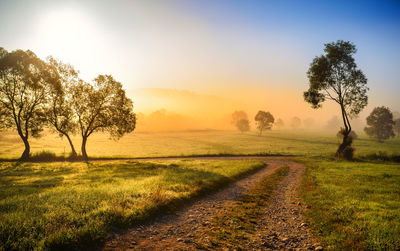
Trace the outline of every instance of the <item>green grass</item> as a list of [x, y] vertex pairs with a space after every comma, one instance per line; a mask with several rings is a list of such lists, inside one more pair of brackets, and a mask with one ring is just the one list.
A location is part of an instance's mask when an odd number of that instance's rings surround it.
[[[236, 205], [223, 211], [220, 215], [216, 215], [211, 223], [210, 230], [203, 234], [204, 235], [197, 238], [203, 241], [195, 243], [196, 247], [203, 250], [211, 250], [224, 248], [231, 250], [245, 250], [248, 248], [246, 244], [249, 240], [249, 236], [253, 233], [263, 212], [264, 207], [268, 204], [268, 200], [279, 183], [289, 171], [290, 167], [286, 166], [277, 170], [271, 175], [265, 177], [245, 194]], [[203, 244], [204, 240], [208, 241]]]
[[[255, 132], [251, 132], [243, 134], [233, 131], [178, 132], [174, 133], [134, 133], [125, 136], [118, 141], [109, 140], [107, 135], [95, 134], [88, 139], [87, 151], [90, 157], [145, 157], [220, 154], [257, 154], [261, 153], [270, 154], [281, 154], [311, 156], [333, 156], [339, 143], [335, 133], [313, 133], [305, 131], [294, 132], [273, 130], [267, 132], [261, 137], [257, 136]], [[381, 143], [361, 135], [359, 139], [355, 140], [356, 156], [373, 154], [379, 151], [400, 155], [400, 139], [396, 138]], [[32, 154], [43, 151], [50, 151], [60, 155], [68, 156], [70, 149], [66, 139], [61, 139], [55, 134], [50, 134], [38, 139], [31, 139]], [[23, 151], [23, 144], [15, 134], [4, 134], [0, 140], [0, 158], [19, 158]], [[73, 140], [78, 151], [80, 147], [80, 138], [76, 136]]]
[[328, 159], [309, 159], [304, 161], [309, 167], [303, 180], [302, 191], [303, 198], [310, 209], [305, 212], [310, 221], [316, 235], [328, 249], [341, 250], [395, 250], [400, 248], [400, 164], [385, 162], [355, 162], [339, 161]]
[[13, 249], [25, 250], [34, 249], [50, 249], [54, 250], [89, 247], [102, 241], [108, 232], [115, 231], [139, 222], [157, 214], [180, 206], [182, 202], [226, 184], [236, 178], [262, 167], [265, 163], [254, 160], [234, 160], [230, 161], [216, 160], [186, 160], [168, 160], [136, 162], [132, 161], [108, 161], [85, 163], [80, 162], [70, 163], [66, 162], [50, 163], [0, 163], [0, 249], [8, 250]]

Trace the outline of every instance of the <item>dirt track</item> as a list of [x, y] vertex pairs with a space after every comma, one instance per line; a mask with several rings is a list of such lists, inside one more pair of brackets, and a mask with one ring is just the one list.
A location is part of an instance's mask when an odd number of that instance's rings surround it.
[[209, 195], [183, 208], [172, 215], [166, 215], [159, 217], [144, 225], [133, 228], [122, 235], [115, 235], [106, 242], [101, 250], [197, 250], [195, 243], [207, 242], [207, 239], [201, 239], [202, 233], [208, 230], [211, 221], [214, 216], [223, 213], [228, 208], [234, 206], [240, 196], [264, 177], [271, 174], [279, 168], [286, 165], [290, 166], [290, 171], [278, 187], [267, 206], [263, 210], [263, 214], [258, 221], [255, 232], [246, 244], [249, 250], [274, 250], [278, 249], [287, 250], [308, 250], [321, 249], [317, 241], [313, 238], [302, 217], [301, 212], [304, 209], [297, 192], [305, 167], [286, 158], [268, 157], [201, 157], [201, 159], [261, 159], [268, 165], [255, 173], [233, 183], [219, 192]]

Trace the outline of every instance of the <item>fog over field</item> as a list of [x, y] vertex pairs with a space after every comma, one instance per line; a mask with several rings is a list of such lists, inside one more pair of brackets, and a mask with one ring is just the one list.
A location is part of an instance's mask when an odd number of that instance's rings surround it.
[[[240, 92], [239, 90], [229, 90], [213, 94], [201, 93], [192, 91], [176, 89], [150, 88], [143, 88], [141, 89], [129, 90], [127, 94], [131, 97], [134, 102], [135, 109], [138, 113], [138, 120], [137, 131], [170, 131], [193, 130], [205, 130], [209, 129], [220, 130], [235, 130], [236, 128], [231, 123], [231, 114], [237, 110], [244, 110], [249, 116], [251, 128], [255, 129], [254, 117], [259, 110], [270, 111], [276, 120], [282, 119], [285, 126], [275, 126], [274, 129], [295, 130], [316, 130], [331, 133], [335, 133], [343, 126], [341, 120], [338, 116], [338, 112], [339, 108], [334, 104], [324, 104], [324, 109], [311, 109], [303, 100], [302, 96], [295, 93], [288, 92], [285, 98], [280, 98], [283, 94], [283, 90], [275, 90], [262, 92], [255, 90], [245, 89]], [[361, 133], [365, 123], [365, 118], [369, 112], [368, 110], [361, 114], [358, 118], [353, 118], [352, 123], [355, 130]], [[292, 117], [298, 117], [301, 121], [300, 127], [294, 129], [291, 125]]]

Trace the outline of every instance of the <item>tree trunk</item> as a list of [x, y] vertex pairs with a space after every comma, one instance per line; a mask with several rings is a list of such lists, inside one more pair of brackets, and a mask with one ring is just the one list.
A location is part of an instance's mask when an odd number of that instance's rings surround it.
[[69, 142], [71, 149], [71, 158], [76, 158], [77, 156], [77, 154], [71, 139], [70, 138], [68, 134], [65, 134], [65, 135], [67, 138]]
[[341, 157], [341, 156], [343, 152], [347, 146], [351, 145], [351, 140], [349, 138], [350, 131], [347, 131], [347, 129], [343, 135], [343, 140], [341, 144], [339, 146], [335, 155], [337, 157]]
[[87, 137], [83, 137], [82, 142], [81, 150], [82, 154], [82, 157], [86, 160], [88, 160], [87, 152], [86, 151], [86, 147]]
[[20, 160], [22, 160], [23, 161], [28, 159], [30, 154], [30, 145], [27, 138], [23, 137], [21, 137], [24, 143], [25, 147], [24, 151], [20, 158]]
[[344, 122], [345, 130], [343, 134], [343, 140], [341, 144], [339, 146], [335, 155], [337, 157], [342, 157], [342, 154], [346, 147], [350, 146], [352, 144], [352, 140], [350, 136], [349, 137], [351, 130], [351, 126], [345, 110], [343, 105], [341, 105], [341, 109], [343, 122]]

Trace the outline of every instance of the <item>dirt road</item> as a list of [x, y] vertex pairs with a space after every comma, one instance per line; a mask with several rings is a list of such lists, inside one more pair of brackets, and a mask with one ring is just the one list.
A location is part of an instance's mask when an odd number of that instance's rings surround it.
[[263, 214], [257, 222], [256, 229], [246, 244], [249, 250], [322, 250], [318, 242], [313, 238], [300, 212], [304, 209], [297, 192], [305, 169], [303, 165], [291, 161], [287, 158], [267, 157], [247, 157], [207, 157], [207, 159], [259, 159], [265, 162], [266, 166], [255, 173], [233, 183], [220, 191], [205, 197], [183, 208], [175, 213], [159, 217], [144, 225], [134, 227], [122, 235], [115, 235], [106, 242], [102, 250], [197, 250], [199, 248], [195, 243], [207, 242], [207, 239], [202, 239], [203, 233], [209, 230], [210, 223], [215, 215], [223, 214], [229, 208], [234, 207], [240, 197], [264, 177], [271, 174], [279, 168], [286, 165], [290, 166], [289, 173], [279, 185], [271, 198], [270, 203], [262, 209]]

